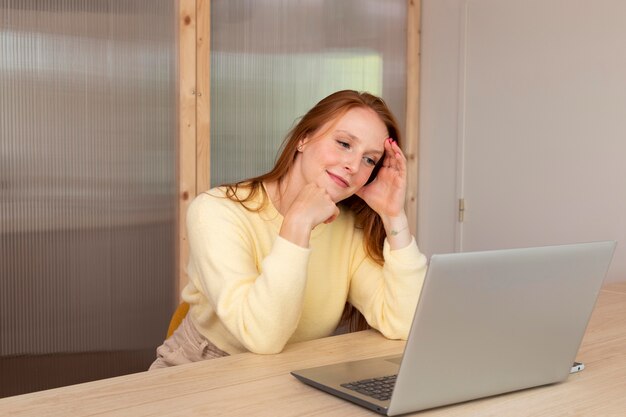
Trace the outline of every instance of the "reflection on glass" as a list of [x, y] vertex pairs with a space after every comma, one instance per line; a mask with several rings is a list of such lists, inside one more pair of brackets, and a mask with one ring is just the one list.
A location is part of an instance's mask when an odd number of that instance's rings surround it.
[[[72, 354], [78, 352], [133, 352], [149, 350], [148, 362], [154, 359], [154, 347], [163, 340], [164, 330], [177, 299], [174, 292], [176, 221], [176, 93], [175, 4], [169, 0], [14, 1], [0, 1], [0, 359], [24, 355]], [[99, 375], [144, 370], [121, 362], [114, 372], [110, 362], [92, 359], [80, 380], [62, 377], [76, 371], [69, 367], [59, 370], [59, 380], [77, 382]], [[10, 386], [49, 388], [58, 382], [22, 381], [21, 373]], [[101, 373], [90, 372], [107, 367]]]
[[406, 6], [404, 1], [318, 1], [296, 2], [284, 0], [253, 1], [249, 0], [213, 0], [211, 6], [212, 31], [211, 58], [211, 186], [239, 180], [263, 173], [270, 169], [286, 133], [304, 113], [322, 98], [337, 90], [354, 89], [383, 96], [404, 127], [405, 93]]

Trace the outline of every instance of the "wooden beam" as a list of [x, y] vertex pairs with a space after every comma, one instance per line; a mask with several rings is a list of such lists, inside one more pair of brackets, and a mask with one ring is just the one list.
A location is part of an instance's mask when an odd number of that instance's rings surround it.
[[210, 68], [210, 0], [197, 0], [197, 5], [196, 10], [197, 20], [196, 43], [196, 75], [197, 87], [196, 110], [196, 141], [197, 147], [196, 164], [196, 174], [197, 194], [210, 189]]
[[177, 288], [178, 296], [188, 281], [186, 270], [189, 254], [186, 227], [186, 215], [187, 209], [197, 192], [196, 165], [196, 30], [196, 0], [179, 0], [178, 5], [178, 34], [179, 38], [178, 75], [178, 98], [179, 126], [178, 149], [179, 153], [178, 170], [178, 184], [179, 188], [178, 199], [178, 242], [176, 268], [178, 272], [178, 283]]
[[406, 130], [406, 140], [405, 151], [408, 162], [408, 187], [406, 207], [410, 230], [417, 237], [417, 211], [419, 159], [419, 102], [420, 36], [421, 0], [408, 0], [407, 5], [407, 66], [406, 71], [407, 75]]

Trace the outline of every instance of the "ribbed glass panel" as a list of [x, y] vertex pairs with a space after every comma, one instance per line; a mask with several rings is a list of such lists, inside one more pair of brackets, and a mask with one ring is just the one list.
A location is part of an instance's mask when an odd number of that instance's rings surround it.
[[168, 0], [0, 0], [0, 356], [12, 355], [147, 349], [162, 342], [175, 299], [174, 282], [176, 183], [175, 2]]
[[270, 169], [286, 133], [305, 112], [326, 95], [341, 89], [365, 90], [384, 97], [404, 128], [406, 84], [406, 0], [212, 0], [211, 5], [211, 182], [213, 186], [255, 176]]

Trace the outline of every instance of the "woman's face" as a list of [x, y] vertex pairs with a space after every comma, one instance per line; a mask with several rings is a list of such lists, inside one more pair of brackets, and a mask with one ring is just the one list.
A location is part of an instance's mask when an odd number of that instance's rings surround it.
[[303, 183], [314, 182], [327, 191], [335, 203], [351, 196], [366, 184], [375, 166], [384, 155], [384, 142], [388, 136], [387, 128], [378, 115], [372, 110], [368, 108], [353, 108], [339, 119], [329, 121], [316, 132], [313, 137], [307, 137], [301, 143], [300, 163], [296, 165], [296, 175], [301, 175]]

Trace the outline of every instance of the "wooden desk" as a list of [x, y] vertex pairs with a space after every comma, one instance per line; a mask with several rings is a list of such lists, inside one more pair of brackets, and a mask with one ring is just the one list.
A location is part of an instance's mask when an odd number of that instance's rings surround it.
[[[0, 416], [144, 416], [148, 415], [207, 416], [375, 416], [372, 412], [302, 384], [288, 373], [293, 369], [375, 356], [401, 353], [405, 342], [386, 340], [373, 330], [291, 345], [281, 354], [268, 356], [244, 354], [171, 368], [135, 374], [40, 392], [0, 399]], [[565, 383], [522, 391], [421, 412], [421, 416], [626, 416], [626, 282], [605, 286], [601, 293], [578, 356], [587, 365], [584, 371], [571, 375]]]

